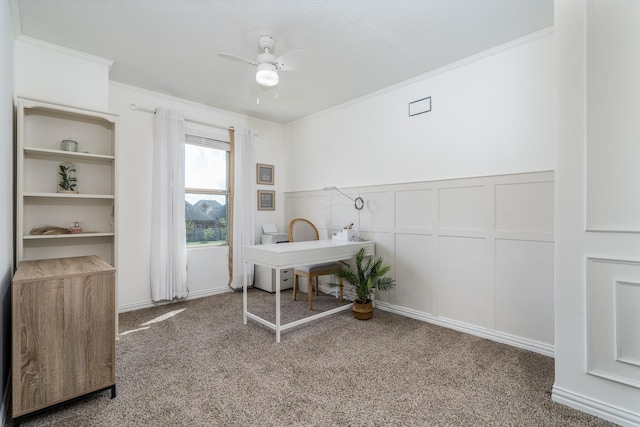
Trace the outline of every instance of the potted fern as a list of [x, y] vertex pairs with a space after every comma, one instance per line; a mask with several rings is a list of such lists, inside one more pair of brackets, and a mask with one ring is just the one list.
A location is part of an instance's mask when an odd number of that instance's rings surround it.
[[[342, 278], [351, 285], [356, 294], [356, 298], [353, 303], [353, 314], [356, 319], [363, 320], [367, 320], [371, 318], [373, 314], [373, 307], [371, 296], [375, 289], [382, 291], [391, 290], [395, 285], [395, 280], [386, 274], [391, 270], [391, 265], [383, 265], [383, 259], [381, 256], [375, 257], [369, 257], [365, 262], [365, 249], [361, 248], [355, 257], [354, 268], [348, 262], [340, 261], [344, 268], [333, 273], [334, 276]], [[331, 286], [340, 286], [336, 283], [330, 283]]]

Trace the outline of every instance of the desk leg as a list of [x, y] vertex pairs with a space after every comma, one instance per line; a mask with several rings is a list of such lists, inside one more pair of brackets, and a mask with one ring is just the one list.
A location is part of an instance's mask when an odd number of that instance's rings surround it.
[[281, 272], [278, 267], [275, 272], [276, 294], [276, 342], [280, 343], [280, 336], [281, 332], [280, 328], [281, 324], [281, 308], [280, 304], [281, 298], [280, 291], [281, 293], [281, 287], [280, 278]]
[[243, 324], [247, 325], [247, 283], [248, 279], [247, 277], [248, 263], [245, 261], [243, 264]]

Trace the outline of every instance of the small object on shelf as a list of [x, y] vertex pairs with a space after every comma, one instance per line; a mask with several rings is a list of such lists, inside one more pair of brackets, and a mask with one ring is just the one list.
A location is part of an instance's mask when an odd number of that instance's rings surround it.
[[58, 193], [78, 193], [77, 188], [77, 182], [76, 169], [75, 164], [68, 162], [64, 162], [59, 165], [58, 174], [59, 177], [58, 182]]
[[29, 234], [36, 235], [55, 235], [70, 234], [69, 228], [57, 227], [58, 226], [44, 225], [46, 226], [32, 228]]
[[61, 151], [77, 152], [78, 150], [78, 142], [74, 140], [70, 139], [66, 139], [61, 141]]
[[69, 228], [70, 233], [73, 234], [81, 234], [83, 231], [82, 227], [80, 222], [74, 222]]

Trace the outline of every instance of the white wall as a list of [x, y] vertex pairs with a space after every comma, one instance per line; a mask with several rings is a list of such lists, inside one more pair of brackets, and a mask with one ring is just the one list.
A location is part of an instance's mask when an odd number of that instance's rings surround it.
[[539, 172], [485, 177], [351, 188], [344, 189], [352, 197], [360, 196], [366, 202], [359, 221], [352, 201], [337, 192], [315, 191], [285, 193], [287, 207], [284, 218], [305, 217], [311, 219], [325, 238], [345, 225], [353, 222], [361, 237], [375, 242], [376, 255], [380, 255], [393, 267], [391, 275], [397, 280], [394, 290], [377, 294], [376, 307], [552, 356], [554, 352], [554, 311], [553, 296], [554, 274], [554, 195], [553, 172]]
[[[388, 309], [552, 355], [554, 351], [553, 308], [553, 177], [536, 178], [536, 173], [555, 169], [554, 51], [553, 32], [548, 29], [372, 95], [284, 126], [287, 155], [285, 219], [303, 215], [315, 222], [325, 237], [334, 229], [359, 220], [350, 200], [337, 193], [318, 192], [323, 187], [336, 185], [367, 200], [360, 219], [363, 237], [375, 240], [377, 251], [394, 264], [398, 287], [382, 299]], [[431, 95], [432, 111], [409, 118], [408, 103]], [[533, 172], [531, 181], [507, 182]]]
[[[525, 172], [555, 169], [553, 47], [553, 35], [550, 29], [468, 59], [364, 98], [286, 125], [286, 191], [312, 190], [334, 185], [346, 187]], [[408, 103], [428, 96], [432, 96], [432, 111], [408, 118]]]
[[8, 2], [0, 2], [0, 170], [2, 174], [0, 180], [0, 198], [3, 202], [0, 208], [0, 233], [3, 237], [0, 241], [0, 315], [1, 328], [0, 351], [0, 394], [1, 398], [0, 411], [0, 424], [4, 425], [5, 417], [9, 395], [9, 377], [11, 357], [11, 331], [10, 326], [11, 300], [10, 285], [14, 270], [13, 231], [13, 143], [14, 139], [13, 132], [14, 54], [12, 26]]
[[21, 97], [31, 98], [94, 110], [104, 111], [108, 110], [108, 79], [109, 71], [112, 61], [68, 49], [21, 35], [16, 42], [16, 75], [15, 86], [16, 94]]
[[[119, 311], [131, 310], [152, 305], [149, 280], [149, 263], [151, 174], [152, 114], [142, 111], [133, 111], [129, 108], [132, 103], [151, 110], [159, 106], [183, 111], [186, 117], [197, 121], [248, 129], [262, 137], [256, 139], [256, 162], [275, 165], [275, 185], [261, 188], [276, 190], [276, 211], [257, 211], [255, 235], [259, 238], [261, 225], [266, 222], [275, 224], [282, 230], [283, 224], [283, 130], [282, 125], [255, 119], [172, 97], [108, 81], [108, 72], [111, 61], [95, 57], [36, 40], [21, 38], [16, 44], [16, 95], [23, 96], [91, 109], [105, 110], [119, 115], [117, 158], [118, 232], [116, 254]], [[228, 247], [190, 249], [188, 253], [190, 296], [197, 297], [228, 290]]]
[[640, 197], [637, 190], [640, 165], [640, 128], [638, 120], [640, 112], [640, 61], [637, 53], [640, 48], [640, 4], [634, 0], [568, 0], [555, 3], [556, 60], [557, 64], [557, 143], [556, 202], [556, 372], [553, 394], [554, 400], [627, 426], [640, 426], [640, 234]]
[[[276, 211], [261, 211], [256, 214], [256, 238], [259, 238], [261, 225], [265, 222], [275, 223], [279, 228], [283, 228], [282, 189], [283, 185], [282, 172], [283, 168], [282, 125], [250, 118], [188, 101], [112, 82], [110, 86], [110, 111], [119, 114], [118, 168], [119, 228], [117, 255], [119, 284], [118, 293], [118, 307], [121, 312], [151, 305], [149, 262], [150, 235], [154, 231], [150, 229], [153, 114], [139, 110], [133, 111], [129, 108], [131, 104], [150, 109], [161, 107], [181, 110], [186, 118], [222, 126], [233, 126], [237, 129], [248, 128], [263, 137], [255, 139], [256, 162], [275, 165], [275, 185], [268, 187], [277, 191]], [[188, 284], [191, 298], [228, 291], [228, 247], [188, 248]], [[187, 127], [201, 126], [187, 120]], [[228, 131], [217, 129], [224, 136], [228, 136]], [[256, 165], [251, 165], [253, 171]]]

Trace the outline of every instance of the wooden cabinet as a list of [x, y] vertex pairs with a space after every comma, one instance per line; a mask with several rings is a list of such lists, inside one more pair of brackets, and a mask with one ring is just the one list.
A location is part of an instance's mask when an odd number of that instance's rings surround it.
[[12, 283], [12, 417], [17, 418], [38, 410], [93, 392], [109, 389], [115, 398], [115, 299], [114, 268], [96, 256], [24, 261], [20, 262]]
[[[110, 113], [86, 110], [19, 97], [17, 108], [16, 191], [16, 261], [88, 255], [96, 255], [115, 267], [116, 207], [116, 164], [117, 116]], [[71, 163], [75, 166], [77, 182], [75, 192], [63, 192], [58, 188], [60, 165]], [[62, 140], [72, 140], [77, 142], [77, 151], [64, 151]], [[59, 227], [58, 233], [38, 234], [35, 230], [47, 226]], [[63, 233], [77, 221], [83, 229], [81, 233]], [[65, 143], [64, 148], [76, 147]]]

